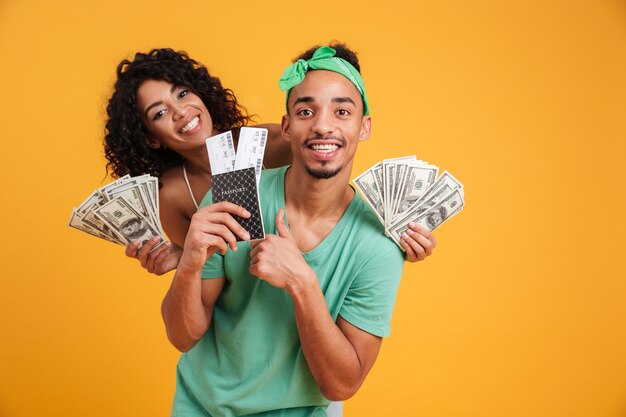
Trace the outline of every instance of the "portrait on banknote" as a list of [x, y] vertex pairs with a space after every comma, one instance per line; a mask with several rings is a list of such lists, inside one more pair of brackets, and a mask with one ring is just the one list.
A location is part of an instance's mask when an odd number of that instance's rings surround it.
[[440, 206], [439, 208], [432, 211], [426, 217], [426, 222], [431, 229], [435, 228], [443, 222], [447, 217], [447, 211], [444, 206]]
[[120, 225], [120, 232], [130, 241], [138, 239], [142, 236], [147, 232], [147, 224], [140, 218], [135, 217], [127, 220]]

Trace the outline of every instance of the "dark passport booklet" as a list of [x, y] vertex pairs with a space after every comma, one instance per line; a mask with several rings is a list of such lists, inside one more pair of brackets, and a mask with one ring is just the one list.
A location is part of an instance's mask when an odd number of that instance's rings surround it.
[[[235, 215], [233, 217], [250, 235], [251, 240], [265, 238], [264, 232], [264, 228], [259, 201], [255, 172], [255, 167], [243, 169], [213, 175], [212, 180], [212, 199], [213, 203], [225, 201], [231, 202], [245, 208], [252, 216], [246, 219]], [[238, 235], [236, 240], [241, 241]]]

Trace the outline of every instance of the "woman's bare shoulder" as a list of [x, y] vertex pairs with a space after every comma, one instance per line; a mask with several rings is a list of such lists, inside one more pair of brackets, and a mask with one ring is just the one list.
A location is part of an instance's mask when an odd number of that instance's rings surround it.
[[182, 172], [182, 168], [180, 166], [176, 166], [169, 169], [162, 174], [159, 178], [159, 197], [161, 205], [165, 204], [169, 206], [179, 206], [184, 207], [185, 197], [189, 193], [186, 186]]

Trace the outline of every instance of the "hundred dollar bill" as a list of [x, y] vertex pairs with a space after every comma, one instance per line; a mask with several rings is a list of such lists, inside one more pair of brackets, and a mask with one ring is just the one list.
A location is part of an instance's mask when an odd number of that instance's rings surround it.
[[99, 205], [94, 205], [85, 215], [80, 218], [83, 224], [85, 224], [105, 235], [109, 236], [113, 240], [118, 240], [123, 243], [124, 241], [121, 236], [117, 235], [114, 230], [111, 230], [106, 223], [96, 216], [94, 210], [101, 206]]
[[158, 188], [158, 179], [155, 177], [150, 176], [145, 180], [148, 187], [150, 193], [149, 193], [151, 198], [150, 199], [153, 204], [154, 209], [157, 214], [159, 213], [159, 209]]
[[454, 190], [459, 189], [462, 196], [463, 194], [463, 185], [451, 175], [448, 171], [444, 171], [444, 172], [425, 192], [425, 193], [409, 204], [409, 207], [395, 215], [390, 223], [393, 225], [400, 221], [404, 217], [413, 216], [422, 212], [427, 208], [435, 204]]
[[89, 211], [92, 207], [101, 205], [105, 201], [105, 197], [104, 197], [96, 190], [88, 197], [75, 210], [83, 216]]
[[383, 180], [382, 167], [382, 163], [379, 162], [379, 163], [375, 165], [371, 168], [376, 184], [376, 188], [380, 197], [384, 207], [384, 204], [385, 198], [383, 192]]
[[392, 222], [403, 213], [409, 210], [409, 208], [425, 194], [431, 185], [435, 182], [438, 172], [438, 167], [432, 165], [418, 164], [407, 165], [406, 171], [398, 197], [398, 202], [392, 214]]
[[[128, 202], [122, 197], [118, 197], [106, 203], [95, 211], [96, 216], [98, 217], [119, 235], [123, 238], [126, 244], [130, 243], [137, 240], [141, 240], [141, 246], [154, 237], [161, 236], [158, 230]], [[164, 243], [164, 238], [153, 250]]]
[[130, 178], [123, 181], [118, 180], [113, 183], [107, 185], [98, 190], [105, 198], [106, 201], [110, 201], [110, 195], [117, 193], [119, 190], [143, 183], [145, 181], [150, 178], [149, 174], [145, 174], [140, 176]]
[[[431, 231], [435, 230], [439, 226], [444, 222], [460, 212], [464, 206], [463, 196], [458, 188], [438, 203], [416, 217], [409, 220], [424, 227]], [[400, 246], [401, 235], [409, 228], [408, 221], [397, 224], [387, 229], [387, 234]]]
[[406, 222], [406, 218], [411, 217], [415, 217], [426, 211], [433, 206], [446, 197], [455, 190], [458, 190], [463, 197], [463, 185], [447, 171], [444, 172], [426, 191], [424, 195], [419, 198], [415, 203], [404, 212], [397, 215], [390, 226], [393, 227], [399, 223]]
[[152, 212], [152, 216], [155, 224], [163, 236], [165, 235], [160, 219], [160, 210], [158, 192], [158, 178], [150, 176], [143, 181], [142, 185], [146, 191], [145, 194], [147, 195], [149, 202], [153, 209]]
[[[124, 197], [145, 215], [150, 218], [153, 223], [161, 232], [164, 235], [160, 220], [159, 213], [158, 186], [158, 179], [147, 174], [140, 176], [129, 178], [122, 182], [116, 181], [113, 186], [108, 186], [104, 189], [105, 201], [109, 201], [122, 192], [133, 187], [137, 187], [139, 193], [143, 200], [143, 204], [137, 204], [127, 195]], [[142, 211], [141, 206], [147, 207], [147, 214]]]
[[381, 165], [378, 163], [353, 180], [357, 188], [364, 197], [366, 201], [370, 206], [380, 221], [384, 222], [383, 202], [378, 187], [375, 177], [374, 168]]
[[423, 212], [427, 211], [432, 207], [452, 193], [454, 190], [450, 186], [446, 184], [438, 189], [435, 193], [431, 194], [427, 200], [421, 200], [419, 205], [413, 207], [395, 219], [389, 226], [389, 228], [392, 228], [399, 224], [408, 223], [411, 218], [415, 218], [422, 214]]
[[76, 229], [111, 242], [122, 245], [126, 245], [121, 239], [121, 238], [103, 233], [97, 229], [94, 228], [82, 221], [82, 215], [75, 209], [74, 209], [68, 223], [69, 226]]
[[399, 161], [394, 168], [394, 178], [392, 183], [391, 196], [392, 198], [390, 202], [389, 208], [391, 216], [389, 216], [391, 219], [395, 210], [400, 192], [402, 184], [401, 184], [406, 170], [407, 164]]
[[160, 222], [158, 220], [158, 213], [156, 212], [151, 199], [147, 184], [143, 183], [139, 183], [122, 188], [118, 188], [107, 193], [108, 200], [112, 200], [118, 197], [122, 197], [136, 209], [140, 214], [149, 219], [152, 225], [159, 229]]
[[112, 182], [101, 187], [94, 192], [98, 194], [104, 199], [100, 203], [108, 201], [107, 194], [108, 191], [117, 187], [121, 187], [125, 186], [128, 182], [133, 181], [136, 177], [132, 177], [128, 174], [124, 176], [117, 179]]
[[153, 224], [157, 225], [159, 222], [158, 215], [159, 211], [158, 190], [158, 179], [147, 174], [144, 175], [133, 177], [120, 184], [118, 184], [114, 187], [110, 188], [105, 191], [106, 201], [110, 201], [121, 192], [133, 187], [138, 187], [139, 192], [147, 208], [154, 219]]
[[395, 184], [396, 178], [396, 168], [397, 164], [406, 163], [416, 159], [415, 155], [409, 156], [387, 159], [382, 161], [383, 186], [384, 204], [384, 224], [387, 225], [391, 220], [391, 216], [392, 206], [397, 188]]
[[[114, 240], [122, 243], [125, 241], [119, 236], [105, 224], [102, 220], [95, 216], [94, 211], [88, 211], [84, 216], [80, 216], [80, 221], [85, 225], [91, 228], [96, 230], [102, 234], [109, 237], [109, 240]], [[94, 206], [95, 209], [100, 206]]]
[[423, 201], [430, 198], [430, 195], [438, 191], [441, 186], [448, 185], [452, 189], [459, 189], [462, 196], [464, 187], [461, 182], [456, 179], [451, 173], [446, 170], [443, 172], [426, 192], [414, 205], [419, 205]]

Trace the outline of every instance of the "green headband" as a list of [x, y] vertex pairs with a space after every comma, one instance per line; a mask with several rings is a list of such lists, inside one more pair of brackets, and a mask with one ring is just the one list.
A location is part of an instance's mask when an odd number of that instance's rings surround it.
[[335, 56], [336, 52], [333, 48], [326, 46], [322, 46], [315, 51], [311, 59], [307, 60], [299, 59], [298, 61], [286, 68], [279, 82], [280, 89], [287, 92], [287, 101], [292, 88], [302, 82], [306, 74], [310, 70], [326, 70], [335, 72], [344, 76], [353, 83], [362, 96], [364, 107], [364, 115], [369, 115], [369, 107], [367, 97], [364, 88], [363, 80], [358, 70], [347, 61], [341, 58]]

